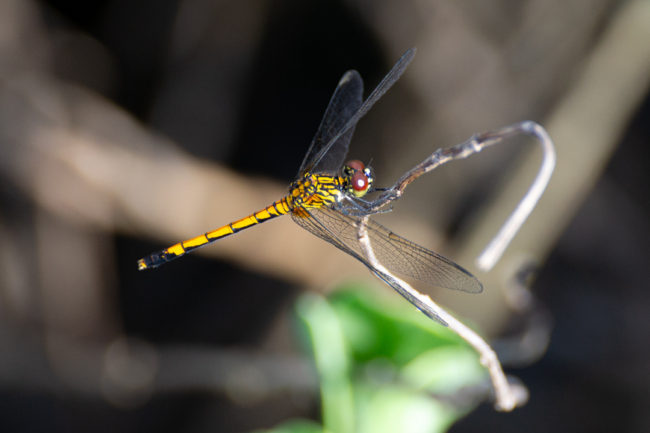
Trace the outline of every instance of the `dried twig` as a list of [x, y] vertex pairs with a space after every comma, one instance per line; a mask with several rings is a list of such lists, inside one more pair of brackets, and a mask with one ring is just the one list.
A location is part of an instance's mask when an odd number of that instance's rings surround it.
[[372, 267], [371, 271], [388, 284], [426, 315], [445, 324], [473, 347], [480, 355], [481, 362], [488, 370], [495, 391], [496, 403], [495, 407], [499, 410], [510, 411], [516, 407], [524, 404], [527, 399], [527, 392], [523, 386], [518, 385], [510, 386], [507, 380], [496, 355], [492, 349], [481, 337], [434, 302], [429, 296], [421, 294], [406, 282], [391, 274], [375, 257], [368, 235], [366, 224], [368, 217], [364, 217], [358, 227], [358, 239], [365, 255]]
[[[383, 193], [373, 211], [377, 211], [401, 196], [408, 185], [420, 176], [450, 161], [465, 158], [505, 139], [521, 133], [530, 134], [538, 139], [544, 151], [544, 159], [538, 175], [526, 194], [498, 233], [479, 257], [479, 263], [483, 269], [490, 269], [497, 261], [509, 243], [533, 209], [548, 183], [555, 164], [555, 153], [553, 143], [543, 127], [534, 122], [525, 121], [493, 131], [476, 135], [461, 144], [445, 149], [438, 150], [399, 179], [394, 186]], [[367, 231], [367, 215], [360, 220], [357, 236], [362, 250], [371, 265], [371, 271], [392, 287], [427, 316], [449, 327], [472, 346], [480, 355], [481, 362], [488, 370], [495, 392], [497, 410], [510, 411], [526, 402], [527, 398], [527, 391], [521, 384], [509, 385], [500, 363], [494, 351], [480, 336], [438, 305], [428, 296], [420, 293], [407, 283], [390, 273], [376, 258]]]
[[446, 163], [454, 160], [466, 158], [486, 148], [513, 136], [521, 134], [528, 134], [533, 136], [539, 141], [544, 153], [544, 158], [538, 174], [524, 197], [496, 235], [481, 254], [477, 260], [479, 267], [483, 270], [490, 270], [498, 260], [509, 243], [532, 211], [545, 189], [555, 166], [556, 157], [553, 143], [545, 129], [534, 121], [523, 121], [497, 130], [475, 135], [468, 140], [455, 146], [444, 149], [439, 149], [406, 173], [390, 188], [385, 191], [375, 203], [379, 203], [370, 210], [376, 212], [401, 196], [408, 185], [422, 175], [429, 172]]

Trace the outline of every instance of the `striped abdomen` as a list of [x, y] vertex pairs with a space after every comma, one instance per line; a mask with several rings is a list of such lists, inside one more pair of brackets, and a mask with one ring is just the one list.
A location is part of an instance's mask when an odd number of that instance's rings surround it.
[[139, 260], [138, 265], [139, 270], [154, 268], [182, 256], [191, 251], [209, 244], [215, 241], [238, 232], [242, 230], [290, 212], [292, 208], [291, 204], [292, 200], [291, 196], [287, 196], [265, 208], [246, 217], [196, 237], [176, 244], [168, 248], [152, 254]]

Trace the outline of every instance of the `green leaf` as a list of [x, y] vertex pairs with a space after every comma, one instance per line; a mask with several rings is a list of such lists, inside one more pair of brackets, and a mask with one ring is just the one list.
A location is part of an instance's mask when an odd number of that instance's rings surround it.
[[459, 337], [447, 328], [427, 318], [412, 306], [395, 295], [385, 297], [351, 286], [330, 295], [328, 299], [312, 294], [303, 295], [298, 301], [296, 310], [302, 332], [310, 346], [321, 385], [323, 423], [325, 430], [340, 433], [380, 433], [384, 432], [425, 433], [442, 432], [472, 408], [471, 401], [461, 408], [448, 403], [457, 395], [465, 388], [485, 383], [486, 374], [475, 352]]

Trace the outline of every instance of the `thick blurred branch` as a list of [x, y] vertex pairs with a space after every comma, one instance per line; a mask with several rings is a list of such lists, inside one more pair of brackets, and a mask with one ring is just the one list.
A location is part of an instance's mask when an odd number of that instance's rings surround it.
[[[3, 81], [0, 96], [4, 115], [0, 120], [5, 150], [0, 168], [11, 177], [14, 183], [47, 210], [77, 224], [130, 233], [142, 233], [170, 243], [192, 236], [246, 215], [281, 197], [287, 189], [267, 180], [241, 176], [219, 165], [203, 162], [180, 151], [165, 139], [149, 132], [118, 109], [88, 92], [36, 76]], [[354, 264], [333, 248], [304, 233], [288, 220], [272, 223], [274, 227], [240, 234], [235, 242], [226, 239], [216, 248], [203, 249], [201, 253], [228, 258], [242, 265], [283, 278], [321, 287], [331, 282], [331, 275], [365, 275], [362, 267]], [[149, 251], [133, 251], [134, 265], [137, 258]], [[250, 253], [254, 249], [256, 258], [250, 261]]]

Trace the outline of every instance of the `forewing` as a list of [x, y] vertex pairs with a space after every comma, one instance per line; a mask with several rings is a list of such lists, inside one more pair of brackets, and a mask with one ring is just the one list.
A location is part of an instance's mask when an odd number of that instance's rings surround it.
[[321, 161], [326, 160], [331, 148], [335, 146], [339, 147], [338, 140], [347, 136], [346, 151], [351, 137], [351, 133], [348, 137], [348, 132], [353, 130], [358, 122], [401, 76], [408, 65], [412, 60], [415, 54], [415, 48], [412, 48], [404, 53], [389, 72], [363, 103], [356, 112], [351, 115], [338, 131], [335, 131], [329, 142], [322, 145], [320, 150], [314, 152], [313, 156], [309, 155], [312, 151], [312, 149], [307, 153], [310, 158], [306, 157], [299, 174], [303, 174], [303, 170], [314, 172], [318, 172], [322, 168]]
[[[361, 106], [363, 93], [363, 80], [357, 71], [351, 70], [346, 72], [340, 80], [331, 98], [317, 131], [303, 160], [298, 173], [299, 178], [306, 171], [325, 173], [336, 173], [342, 165], [347, 154], [350, 141], [354, 132], [354, 125], [343, 134], [339, 134], [336, 139], [332, 140], [344, 127]], [[330, 149], [327, 153], [320, 156], [319, 161], [314, 160], [320, 153], [326, 145]]]

